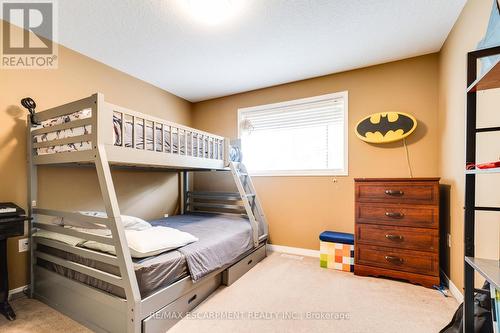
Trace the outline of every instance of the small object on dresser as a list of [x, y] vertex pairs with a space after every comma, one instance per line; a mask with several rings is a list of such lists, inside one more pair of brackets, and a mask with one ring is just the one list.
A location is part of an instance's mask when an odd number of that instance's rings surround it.
[[470, 163], [466, 165], [466, 170], [482, 169], [486, 169], [499, 168], [500, 166], [500, 161], [497, 161], [493, 162], [489, 162], [485, 163], [477, 164]]
[[329, 231], [325, 231], [320, 234], [320, 267], [329, 268], [350, 272], [354, 271], [354, 234]]

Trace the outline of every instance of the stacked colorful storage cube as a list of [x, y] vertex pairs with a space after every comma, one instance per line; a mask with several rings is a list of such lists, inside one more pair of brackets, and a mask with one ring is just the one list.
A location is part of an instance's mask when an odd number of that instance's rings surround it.
[[354, 271], [354, 234], [326, 231], [325, 231], [320, 234], [320, 267], [329, 268], [350, 272]]

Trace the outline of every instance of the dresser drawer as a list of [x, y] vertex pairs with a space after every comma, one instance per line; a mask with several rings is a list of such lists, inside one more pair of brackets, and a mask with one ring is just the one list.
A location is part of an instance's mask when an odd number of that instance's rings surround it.
[[438, 231], [435, 229], [428, 229], [390, 226], [363, 224], [356, 224], [356, 242], [364, 244], [373, 245], [392, 247], [415, 250], [432, 252], [438, 249], [439, 240]]
[[357, 223], [381, 224], [399, 226], [408, 226], [428, 228], [438, 228], [439, 224], [439, 212], [437, 206], [413, 206], [401, 204], [360, 203], [362, 202], [356, 204], [355, 218]]
[[439, 201], [439, 189], [438, 184], [426, 182], [414, 182], [410, 183], [406, 182], [360, 182], [356, 184], [356, 200], [360, 202], [376, 202], [389, 203], [389, 202], [398, 203], [437, 205]]
[[409, 250], [358, 244], [355, 255], [356, 259], [355, 264], [374, 266], [394, 270], [415, 273], [437, 276], [439, 272], [438, 265], [438, 259], [437, 254], [426, 252], [422, 252]]

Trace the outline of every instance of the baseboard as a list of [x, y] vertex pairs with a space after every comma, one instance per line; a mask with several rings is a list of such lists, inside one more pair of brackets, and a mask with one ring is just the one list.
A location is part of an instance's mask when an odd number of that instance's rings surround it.
[[21, 294], [25, 291], [24, 290], [28, 288], [28, 285], [26, 285], [13, 289], [9, 290], [8, 297], [10, 299], [14, 297], [16, 297], [16, 295]]
[[447, 275], [442, 272], [442, 278], [445, 279], [447, 284], [448, 284], [448, 288], [453, 297], [460, 303], [462, 303], [464, 299], [463, 295], [460, 291], [452, 281], [453, 280], [449, 279]]
[[450, 279], [449, 281], [449, 288], [451, 293], [454, 297], [459, 303], [462, 303], [464, 299], [463, 295], [453, 282]]
[[315, 250], [292, 247], [271, 244], [267, 244], [267, 250], [271, 252], [285, 253], [290, 254], [299, 255], [303, 256], [319, 258], [320, 252], [321, 251]]

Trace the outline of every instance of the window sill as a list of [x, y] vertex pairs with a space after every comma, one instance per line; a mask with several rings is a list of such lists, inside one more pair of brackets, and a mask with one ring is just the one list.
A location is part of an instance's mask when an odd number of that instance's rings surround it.
[[288, 170], [283, 171], [248, 171], [249, 175], [253, 177], [318, 177], [322, 176], [327, 177], [343, 177], [348, 176], [348, 172], [341, 170], [294, 170], [292, 171]]

